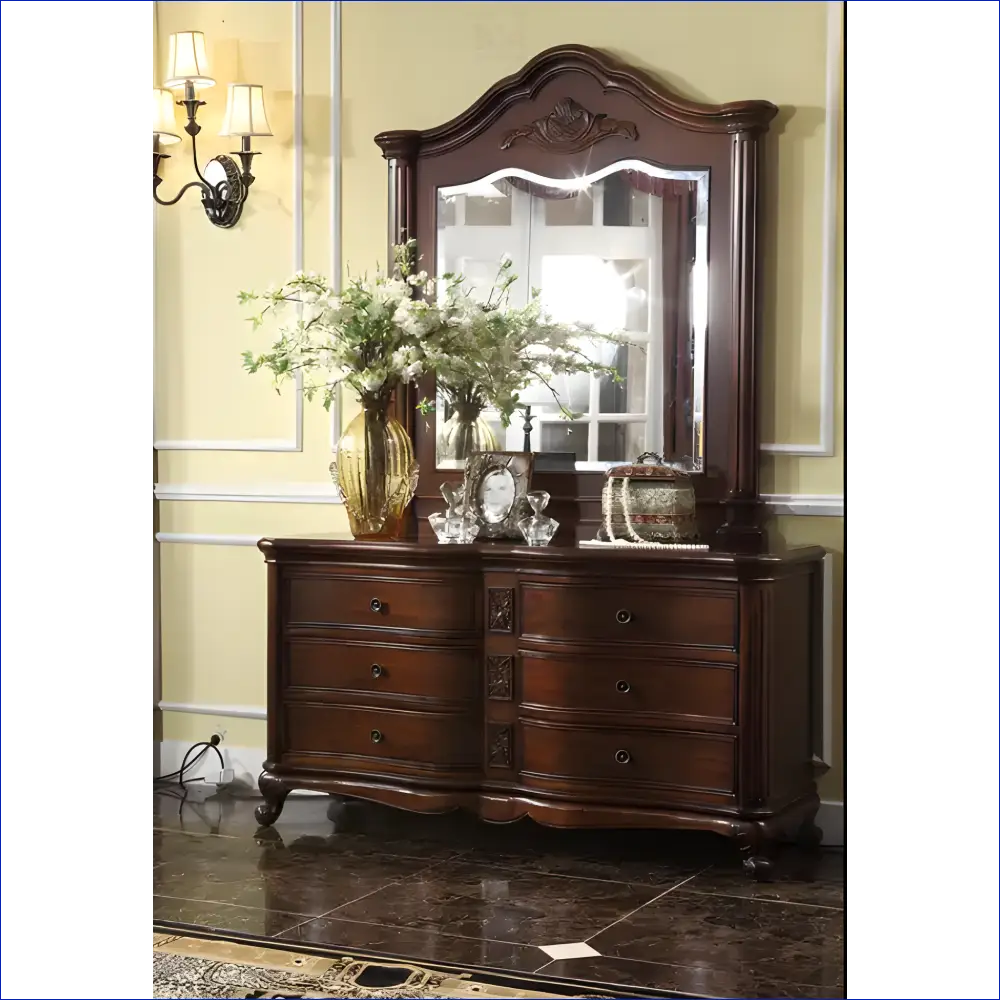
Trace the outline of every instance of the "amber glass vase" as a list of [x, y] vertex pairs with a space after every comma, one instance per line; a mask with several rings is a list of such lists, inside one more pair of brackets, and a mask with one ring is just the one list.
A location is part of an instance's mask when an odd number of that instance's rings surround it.
[[411, 442], [402, 425], [389, 415], [389, 394], [362, 396], [362, 410], [349, 424], [338, 445], [336, 462], [331, 465], [331, 473], [342, 494], [352, 534], [358, 539], [395, 539], [403, 532], [405, 511], [415, 493], [419, 468], [415, 460]]

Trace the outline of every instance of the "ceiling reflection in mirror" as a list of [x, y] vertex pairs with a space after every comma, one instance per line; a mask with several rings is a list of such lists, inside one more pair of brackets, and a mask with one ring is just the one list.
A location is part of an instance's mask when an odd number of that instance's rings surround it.
[[629, 159], [587, 176], [570, 180], [546, 178], [514, 168], [463, 185], [438, 189], [436, 275], [461, 274], [471, 295], [486, 303], [500, 274], [501, 261], [509, 257], [516, 280], [509, 288], [507, 302], [513, 308], [527, 305], [533, 289], [539, 290], [542, 310], [559, 323], [583, 322], [602, 334], [614, 334], [619, 342], [588, 338], [577, 346], [588, 359], [612, 367], [616, 373], [555, 375], [547, 385], [535, 381], [519, 393], [519, 411], [505, 429], [496, 410], [439, 390], [436, 402], [437, 467], [460, 469], [471, 451], [528, 450], [537, 453], [537, 467], [600, 471], [652, 451], [691, 471], [702, 470], [704, 371], [708, 291], [708, 171], [672, 170]]

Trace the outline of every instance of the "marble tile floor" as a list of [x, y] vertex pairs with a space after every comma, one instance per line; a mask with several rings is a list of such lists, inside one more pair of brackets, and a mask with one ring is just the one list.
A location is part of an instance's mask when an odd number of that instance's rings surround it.
[[556, 831], [527, 822], [504, 826], [484, 824], [467, 815], [420, 816], [365, 803], [336, 805], [331, 821], [325, 797], [291, 797], [275, 827], [259, 833], [252, 811], [259, 799], [219, 797], [183, 805], [170, 793], [154, 793], [154, 918], [290, 941], [352, 948], [431, 963], [438, 961], [557, 976], [630, 990], [655, 989], [715, 998], [828, 998], [844, 996], [844, 857], [838, 850], [806, 855], [789, 848], [779, 859], [778, 879], [768, 884], [753, 883], [743, 875], [735, 848], [720, 837], [650, 831]]

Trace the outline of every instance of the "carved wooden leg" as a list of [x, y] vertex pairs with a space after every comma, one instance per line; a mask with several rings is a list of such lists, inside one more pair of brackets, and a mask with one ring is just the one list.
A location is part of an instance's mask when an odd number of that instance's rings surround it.
[[743, 863], [744, 871], [758, 882], [770, 881], [774, 877], [775, 871], [774, 858], [777, 840], [775, 832], [763, 822], [749, 823], [741, 823], [736, 834], [736, 841], [744, 856]]
[[808, 850], [817, 850], [821, 844], [823, 837], [822, 830], [818, 827], [813, 819], [809, 819], [802, 824], [796, 835], [796, 844]]
[[280, 816], [285, 800], [292, 788], [279, 777], [264, 771], [259, 778], [258, 785], [261, 793], [265, 801], [257, 807], [254, 814], [257, 821], [263, 827], [271, 826]]
[[816, 825], [815, 820], [820, 805], [818, 795], [814, 803], [810, 803], [795, 836], [796, 843], [800, 846], [809, 849], [816, 849], [820, 846], [822, 839], [822, 830]]

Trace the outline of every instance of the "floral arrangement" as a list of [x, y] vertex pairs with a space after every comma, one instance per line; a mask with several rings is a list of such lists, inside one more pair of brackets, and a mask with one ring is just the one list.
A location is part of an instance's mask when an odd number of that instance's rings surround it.
[[[536, 381], [546, 386], [564, 414], [571, 417], [551, 383], [553, 376], [581, 373], [602, 374], [619, 381], [617, 370], [588, 358], [583, 345], [601, 340], [623, 343], [617, 336], [599, 333], [587, 324], [554, 322], [542, 309], [539, 289], [532, 289], [529, 303], [522, 308], [509, 305], [510, 289], [517, 279], [508, 256], [503, 257], [486, 303], [474, 298], [462, 274], [445, 274], [437, 285], [424, 271], [415, 272], [415, 240], [395, 247], [393, 272], [377, 271], [374, 277], [349, 275], [345, 290], [337, 293], [322, 275], [297, 273], [280, 287], [262, 293], [240, 292], [240, 304], [264, 304], [251, 318], [255, 331], [270, 316], [278, 322], [278, 339], [262, 354], [244, 351], [243, 362], [247, 372], [271, 371], [277, 388], [301, 371], [307, 400], [322, 392], [323, 406], [330, 408], [337, 385], [347, 384], [365, 406], [384, 405], [395, 387], [434, 371], [440, 387], [456, 405], [478, 411], [487, 406], [497, 409], [506, 428], [519, 404], [519, 393]], [[423, 399], [418, 407], [426, 413], [434, 408], [432, 403]]]
[[240, 304], [263, 303], [263, 307], [250, 318], [256, 331], [269, 315], [278, 322], [278, 338], [266, 353], [243, 352], [243, 364], [248, 373], [270, 370], [279, 393], [281, 383], [302, 372], [304, 397], [311, 399], [320, 392], [324, 406], [329, 410], [338, 384], [350, 386], [364, 406], [385, 404], [397, 385], [419, 378], [427, 366], [428, 349], [442, 325], [439, 311], [433, 303], [413, 297], [413, 290], [428, 286], [427, 272], [414, 273], [415, 240], [395, 247], [393, 272], [378, 270], [374, 277], [349, 275], [345, 289], [337, 293], [323, 276], [298, 272], [279, 288], [260, 293], [240, 292]]
[[[519, 393], [536, 381], [547, 387], [565, 417], [574, 416], [563, 404], [552, 384], [553, 376], [583, 373], [605, 375], [617, 381], [621, 379], [616, 369], [588, 358], [583, 345], [601, 340], [623, 343], [616, 335], [598, 333], [591, 325], [576, 323], [556, 323], [542, 308], [539, 289], [532, 289], [528, 305], [516, 308], [509, 305], [510, 288], [516, 280], [510, 257], [504, 254], [486, 303], [475, 299], [461, 274], [443, 274], [439, 290], [437, 329], [433, 341], [425, 343], [424, 367], [436, 373], [438, 386], [458, 408], [470, 407], [478, 411], [488, 404], [499, 412], [503, 427], [507, 427], [519, 405]], [[425, 412], [433, 408], [432, 402], [422, 400], [420, 406]]]

